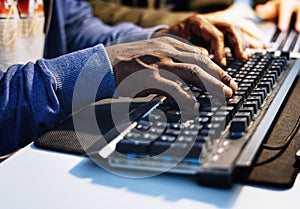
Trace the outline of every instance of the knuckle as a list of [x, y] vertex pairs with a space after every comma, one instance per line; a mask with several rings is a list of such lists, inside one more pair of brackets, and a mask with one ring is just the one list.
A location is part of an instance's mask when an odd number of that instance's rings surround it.
[[223, 41], [224, 39], [224, 35], [221, 31], [217, 30], [216, 30], [215, 34], [217, 34], [215, 36], [218, 41]]
[[191, 67], [190, 72], [191, 76], [196, 77], [198, 76], [199, 72], [198, 67], [194, 65], [192, 65], [192, 69]]
[[224, 72], [223, 72], [220, 77], [220, 80], [226, 84], [229, 84], [232, 79], [231, 76]]

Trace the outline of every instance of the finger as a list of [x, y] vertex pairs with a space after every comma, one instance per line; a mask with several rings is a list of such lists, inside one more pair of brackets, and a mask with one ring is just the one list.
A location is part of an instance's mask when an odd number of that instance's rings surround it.
[[294, 9], [294, 0], [280, 0], [279, 7], [278, 25], [278, 28], [282, 31], [287, 31], [289, 27], [291, 19]]
[[247, 34], [244, 34], [244, 36], [247, 41], [247, 43], [250, 45], [247, 47], [251, 48], [258, 49], [263, 49], [267, 48], [267, 45], [263, 40], [259, 39], [256, 38]]
[[175, 100], [178, 105], [180, 109], [187, 110], [194, 110], [199, 108], [199, 104], [197, 100], [190, 94], [183, 90], [179, 84], [173, 81], [167, 79], [160, 76], [157, 76], [153, 81], [153, 85], [155, 88], [155, 90], [150, 90], [149, 94], [150, 93], [156, 93], [164, 95], [168, 97], [171, 97]]
[[[215, 63], [208, 57], [203, 54], [195, 53], [189, 53], [179, 52], [181, 53], [174, 57], [181, 63], [170, 62], [166, 63], [161, 63], [160, 67], [164, 69], [168, 69], [169, 71], [173, 72], [178, 76], [185, 79], [187, 83], [189, 79], [194, 79], [193, 74], [194, 68], [197, 68], [196, 72], [197, 71], [204, 71], [210, 75], [221, 81], [230, 87], [233, 91], [237, 91], [237, 85], [229, 75], [220, 67]], [[197, 82], [199, 81], [199, 79], [196, 81], [191, 82], [197, 86], [198, 86]], [[197, 75], [200, 76], [201, 79], [201, 75]], [[185, 63], [187, 64], [182, 64]]]
[[277, 18], [278, 12], [278, 2], [276, 1], [268, 1], [268, 2], [264, 4], [260, 4], [255, 7], [256, 14], [261, 18], [264, 19], [273, 19]]
[[235, 28], [231, 25], [228, 25], [224, 23], [223, 24], [219, 26], [221, 31], [226, 34], [226, 39], [228, 43], [230, 48], [231, 48], [234, 55], [239, 59], [244, 61], [248, 59], [248, 55], [245, 50], [248, 46], [248, 44], [246, 40], [241, 32], [239, 28]]
[[295, 30], [299, 32], [300, 32], [300, 3], [298, 0], [296, 3], [296, 11], [295, 9], [296, 15]]
[[264, 34], [263, 36], [261, 29], [255, 24], [251, 21], [245, 20], [246, 19], [242, 19], [242, 21], [239, 25], [238, 23], [237, 25], [240, 29], [243, 34], [251, 37], [254, 39], [258, 39], [256, 40], [263, 42], [264, 38]]
[[210, 55], [207, 49], [199, 46], [194, 46], [197, 47], [204, 55], [209, 56]]
[[205, 54], [205, 55], [209, 54], [207, 50], [207, 49], [204, 48], [199, 46], [194, 45], [186, 40], [179, 37], [178, 36], [168, 35], [170, 37], [164, 36], [166, 37], [162, 37], [156, 38], [161, 40], [161, 48], [164, 50], [163, 53], [164, 54], [172, 58], [175, 53], [177, 56], [183, 53], [188, 53]]
[[222, 66], [226, 66], [227, 64], [225, 53], [224, 37], [222, 33], [218, 32], [217, 31], [217, 36], [212, 40], [210, 42], [211, 49], [213, 50], [214, 54], [214, 58], [216, 62]]
[[164, 78], [160, 75], [160, 72], [165, 75], [174, 80], [180, 80], [180, 78], [176, 77], [175, 74], [170, 73], [165, 70], [147, 69], [142, 69], [144, 70], [139, 70], [133, 73], [122, 80], [117, 87], [117, 91], [119, 95], [124, 96], [130, 97], [141, 96], [145, 96], [151, 94], [157, 94], [164, 95], [168, 97], [172, 98], [176, 101], [178, 105], [181, 104], [186, 110], [191, 109], [198, 108], [199, 104], [198, 104], [196, 99], [192, 96], [191, 92], [187, 92], [182, 89], [179, 84], [171, 80]]
[[221, 70], [217, 71], [217, 72], [212, 70], [211, 72], [207, 72], [198, 66], [196, 65], [184, 63], [174, 63], [170, 71], [174, 72], [175, 74], [184, 80], [184, 81], [204, 90], [206, 90], [215, 95], [219, 96], [221, 92], [221, 94], [226, 96], [227, 97], [231, 97], [233, 93], [233, 92], [237, 90], [237, 85], [231, 77], [225, 72]]
[[222, 66], [226, 66], [225, 48], [224, 41], [224, 36], [222, 32], [216, 27], [207, 19], [202, 17], [201, 15], [197, 15], [196, 24], [195, 23], [191, 23], [191, 33], [200, 39], [204, 39], [210, 46], [210, 48], [213, 52], [215, 61]]

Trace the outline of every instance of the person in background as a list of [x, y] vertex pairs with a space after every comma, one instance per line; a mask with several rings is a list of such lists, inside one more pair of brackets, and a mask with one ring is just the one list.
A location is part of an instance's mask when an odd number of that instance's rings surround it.
[[[250, 4], [251, 0], [234, 0], [239, 2], [232, 4], [233, 0], [212, 0], [208, 1], [204, 0], [189, 0], [185, 1], [177, 0], [149, 0], [145, 1], [139, 0], [120, 0], [116, 1], [112, 0], [86, 0], [92, 5], [95, 16], [98, 17], [107, 24], [114, 25], [126, 21], [132, 22], [141, 26], [144, 27], [154, 26], [158, 24], [166, 24], [171, 26], [185, 19], [193, 14], [199, 13], [211, 21], [225, 22], [237, 28], [242, 33], [244, 38], [245, 38], [249, 48], [265, 48], [266, 44], [262, 33], [255, 23], [252, 20], [255, 15], [253, 9]], [[249, 12], [251, 14], [250, 19], [248, 16]]]
[[[149, 0], [145, 1], [135, 0], [117, 0], [125, 6], [113, 5], [114, 0], [88, 0], [93, 5], [97, 15], [99, 15], [106, 21], [105, 15], [114, 17], [113, 23], [126, 19], [141, 24], [151, 25], [151, 23], [169, 23], [179, 19], [187, 15], [192, 12], [200, 13], [206, 17], [226, 21], [234, 25], [238, 26], [243, 33], [249, 44], [249, 47], [260, 48], [265, 47], [266, 44], [263, 39], [263, 35], [259, 29], [254, 23], [256, 23], [260, 20], [265, 19], [277, 21], [278, 28], [283, 31], [289, 30], [291, 23], [296, 31], [300, 32], [300, 2], [297, 0], [218, 0], [212, 0], [208, 1], [204, 0], [188, 0], [184, 1], [178, 0]], [[148, 17], [152, 17], [155, 16], [155, 20], [148, 19]], [[171, 11], [176, 13], [168, 13], [165, 11]], [[131, 15], [126, 15], [126, 11], [130, 14]], [[141, 7], [146, 9], [136, 9]], [[104, 5], [108, 5], [108, 7], [103, 7]], [[129, 10], [126, 6], [131, 7]], [[105, 12], [101, 12], [101, 10], [105, 10]]]
[[270, 0], [263, 4], [258, 4], [255, 8], [255, 10], [257, 14], [260, 18], [267, 19], [271, 19], [276, 20], [277, 18], [277, 22], [278, 28], [282, 31], [287, 31], [290, 27], [291, 22], [294, 13], [295, 15], [295, 21], [293, 26], [296, 31], [300, 32], [300, 1], [296, 0]]
[[[28, 144], [47, 131], [52, 129], [72, 113], [72, 102], [75, 85], [82, 72], [87, 73], [84, 88], [79, 102], [81, 107], [92, 102], [88, 99], [90, 84], [100, 83], [94, 101], [106, 98], [111, 98], [120, 84], [129, 76], [143, 69], [147, 69], [147, 76], [140, 77], [133, 82], [129, 88], [133, 88], [147, 84], [154, 86], [158, 90], [148, 89], [143, 93], [165, 93], [159, 89], [168, 89], [173, 97], [186, 102], [192, 108], [195, 104], [193, 97], [183, 90], [179, 84], [160, 73], [159, 69], [164, 69], [175, 74], [185, 82], [204, 89], [207, 84], [222, 92], [229, 98], [237, 88], [237, 83], [217, 65], [226, 65], [225, 46], [230, 47], [235, 57], [241, 60], [246, 60], [249, 56], [244, 50], [247, 44], [238, 29], [227, 23], [215, 20], [211, 21], [200, 15], [196, 14], [170, 27], [162, 25], [149, 28], [143, 28], [130, 23], [123, 23], [113, 26], [106, 25], [93, 15], [88, 3], [78, 0], [45, 0], [43, 3], [45, 15], [45, 35], [44, 58], [39, 59], [35, 62], [29, 62], [25, 64], [14, 64], [0, 72], [0, 156], [10, 153]], [[213, 51], [216, 63], [212, 62], [203, 49], [207, 47]], [[168, 36], [176, 36], [198, 45], [196, 47]], [[125, 90], [121, 91], [117, 94], [127, 96]], [[111, 44], [114, 40], [119, 40], [117, 44]]]

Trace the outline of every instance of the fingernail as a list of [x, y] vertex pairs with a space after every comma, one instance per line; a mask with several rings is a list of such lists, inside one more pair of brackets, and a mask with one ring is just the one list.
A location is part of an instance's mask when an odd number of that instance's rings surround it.
[[267, 43], [263, 41], [262, 44], [262, 48], [265, 49], [268, 47], [268, 43]]
[[244, 50], [242, 57], [243, 55], [243, 59], [246, 60], [250, 57], [249, 56], [247, 52], [245, 51]]
[[286, 31], [288, 27], [286, 24], [281, 23], [281, 24], [278, 25], [279, 29], [282, 31]]
[[222, 58], [221, 63], [222, 66], [226, 66], [227, 64], [226, 58], [224, 58], [226, 57]]
[[230, 87], [234, 92], [237, 91], [238, 88], [238, 84], [233, 80], [231, 80], [229, 85]]
[[223, 88], [223, 91], [226, 96], [227, 97], [231, 97], [233, 93], [232, 89], [225, 85]]
[[298, 32], [300, 32], [300, 24], [298, 24], [295, 26], [295, 30]]

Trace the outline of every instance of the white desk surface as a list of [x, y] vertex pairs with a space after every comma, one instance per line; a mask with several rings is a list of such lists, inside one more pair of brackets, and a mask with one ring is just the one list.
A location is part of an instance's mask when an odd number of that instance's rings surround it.
[[29, 145], [11, 157], [0, 164], [0, 209], [7, 209], [91, 209], [95, 208], [124, 209], [155, 209], [159, 208], [164, 209], [186, 209], [216, 208], [267, 209], [300, 208], [298, 200], [300, 192], [300, 178], [298, 177], [292, 189], [274, 189], [263, 187], [248, 186], [239, 184], [234, 185], [231, 189], [218, 189], [201, 186], [196, 183], [194, 177], [167, 174], [163, 174], [158, 176], [142, 179], [132, 179], [118, 176], [110, 173], [102, 169], [85, 157], [42, 150], [37, 148], [33, 145]]

